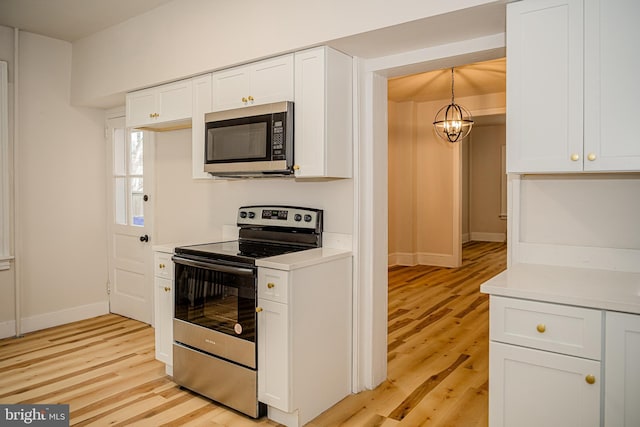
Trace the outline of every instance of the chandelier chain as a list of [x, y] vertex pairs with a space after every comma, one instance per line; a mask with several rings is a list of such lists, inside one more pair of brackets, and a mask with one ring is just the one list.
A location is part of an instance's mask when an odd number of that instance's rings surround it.
[[452, 66], [451, 71], [451, 104], [454, 104], [454, 69]]

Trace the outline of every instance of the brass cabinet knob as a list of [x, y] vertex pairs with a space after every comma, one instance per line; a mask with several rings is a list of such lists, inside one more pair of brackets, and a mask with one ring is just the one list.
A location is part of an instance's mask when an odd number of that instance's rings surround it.
[[575, 153], [571, 155], [571, 160], [574, 161], [578, 161], [580, 158], [579, 154]]
[[248, 99], [250, 101], [254, 101], [254, 98], [251, 96], [249, 96]]
[[167, 292], [168, 292], [172, 289], [169, 287], [164, 287], [164, 291]]
[[275, 284], [270, 282], [270, 283], [267, 284], [267, 288], [271, 289], [275, 287]]
[[261, 307], [256, 307], [256, 312], [259, 313], [263, 311], [263, 308]]
[[586, 374], [585, 381], [589, 384], [594, 384], [596, 381], [596, 379], [594, 375], [588, 374], [587, 376]]
[[293, 169], [297, 171], [298, 170], [300, 170], [300, 166], [299, 165], [295, 165], [294, 164]]
[[249, 100], [245, 97], [242, 97], [242, 102], [245, 103]]
[[596, 155], [593, 153], [589, 153], [587, 157], [587, 158], [589, 161], [593, 161], [596, 160]]
[[152, 114], [151, 112], [149, 115], [149, 118], [153, 118], [154, 116], [153, 112]]
[[544, 333], [546, 331], [546, 327], [545, 324], [538, 324], [536, 328], [539, 333]]
[[159, 267], [160, 269], [164, 269], [165, 267], [165, 265], [161, 263], [160, 262]]

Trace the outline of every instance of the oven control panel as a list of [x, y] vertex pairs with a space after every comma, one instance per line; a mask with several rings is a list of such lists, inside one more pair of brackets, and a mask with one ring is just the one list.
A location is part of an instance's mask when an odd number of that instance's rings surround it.
[[322, 210], [309, 208], [284, 206], [270, 206], [245, 206], [240, 208], [238, 212], [237, 222], [238, 226], [248, 225], [263, 226], [269, 226], [293, 228], [318, 229], [322, 224]]

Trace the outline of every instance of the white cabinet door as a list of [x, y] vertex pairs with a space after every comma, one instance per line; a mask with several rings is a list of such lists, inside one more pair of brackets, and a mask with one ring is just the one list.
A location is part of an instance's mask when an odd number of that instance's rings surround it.
[[213, 177], [204, 171], [204, 152], [205, 136], [204, 115], [211, 111], [211, 96], [212, 78], [211, 73], [203, 76], [193, 79], [193, 105], [192, 130], [192, 179], [209, 179]]
[[135, 127], [152, 122], [155, 119], [153, 115], [156, 111], [156, 94], [154, 89], [148, 89], [127, 94], [126, 99], [126, 127]]
[[[493, 427], [526, 427], [555, 426], [595, 427], [600, 425], [600, 362], [586, 359], [495, 342], [490, 342], [490, 392], [489, 424]], [[594, 383], [590, 384], [587, 380], [587, 376], [593, 376]]]
[[165, 123], [180, 120], [191, 119], [192, 115], [192, 81], [190, 79], [157, 87], [158, 116], [157, 121]]
[[294, 101], [294, 72], [293, 55], [290, 54], [262, 61], [252, 64], [251, 73], [251, 87], [249, 95], [252, 97], [252, 104], [254, 105], [285, 101]]
[[192, 114], [192, 84], [190, 79], [130, 93], [126, 95], [126, 127], [143, 128], [160, 128], [172, 122], [178, 122], [177, 127], [189, 127]]
[[258, 400], [269, 405], [286, 412], [290, 411], [290, 357], [289, 320], [288, 305], [259, 298], [258, 305], [261, 310], [258, 315]]
[[172, 353], [173, 333], [172, 329], [173, 307], [173, 281], [169, 279], [159, 277], [155, 277], [155, 327], [156, 359], [168, 365], [172, 366]]
[[238, 67], [213, 73], [213, 87], [212, 92], [213, 106], [212, 111], [217, 111], [276, 102], [293, 100], [293, 55], [286, 55], [261, 61]]
[[155, 355], [156, 359], [166, 364], [170, 372], [172, 363], [173, 326], [172, 323], [174, 307], [173, 294], [173, 263], [171, 259], [172, 253], [156, 252], [154, 256], [154, 297], [155, 343]]
[[629, 0], [585, 0], [585, 135], [584, 140], [585, 154], [584, 169], [602, 171], [640, 171], [640, 145], [638, 138], [637, 122], [640, 115], [640, 50], [637, 45], [640, 38], [640, 27], [637, 22], [640, 15], [640, 2]]
[[605, 370], [604, 407], [604, 426], [622, 426], [627, 427], [640, 426], [640, 315], [635, 315], [622, 313], [606, 312]]
[[339, 178], [349, 178], [352, 174], [352, 58], [327, 47], [323, 47], [295, 53], [295, 131], [294, 166], [296, 178], [330, 177]]
[[236, 108], [240, 108], [246, 106], [246, 100], [248, 96], [250, 72], [249, 68], [245, 66], [243, 67], [238, 67], [213, 73], [212, 100], [212, 111], [218, 111]]
[[512, 173], [531, 172], [559, 172], [582, 171], [583, 165], [583, 0], [537, 0], [511, 3], [507, 5], [507, 76], [507, 171]]

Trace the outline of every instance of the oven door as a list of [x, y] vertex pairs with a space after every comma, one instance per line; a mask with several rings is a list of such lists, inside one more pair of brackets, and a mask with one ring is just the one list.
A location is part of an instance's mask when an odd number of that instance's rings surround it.
[[175, 318], [181, 321], [192, 324], [243, 340], [255, 343], [256, 339], [256, 271], [254, 266], [240, 266], [221, 263], [203, 259], [194, 259], [176, 255], [172, 258], [175, 264]]

